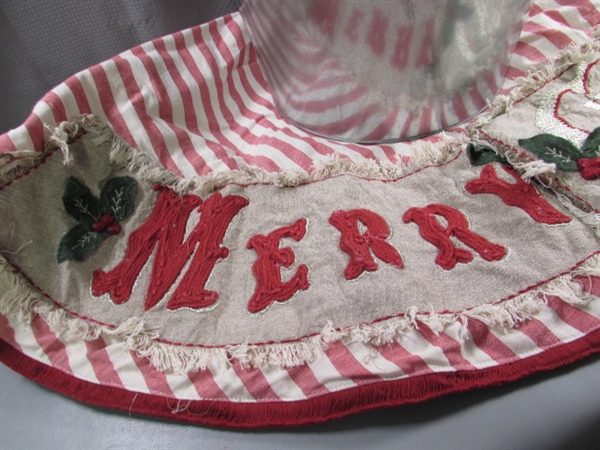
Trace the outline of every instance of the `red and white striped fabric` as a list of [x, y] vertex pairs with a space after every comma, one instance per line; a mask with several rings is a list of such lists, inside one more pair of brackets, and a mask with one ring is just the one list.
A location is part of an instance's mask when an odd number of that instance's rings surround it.
[[[245, 368], [237, 360], [224, 372], [201, 370], [180, 375], [161, 372], [118, 340], [104, 335], [91, 341], [67, 342], [39, 316], [29, 325], [0, 314], [0, 354], [5, 363], [31, 378], [85, 402], [213, 425], [240, 427], [301, 424], [335, 418], [353, 412], [423, 400], [447, 393], [514, 380], [533, 372], [550, 369], [579, 359], [600, 349], [600, 301], [578, 306], [551, 296], [535, 317], [514, 328], [493, 328], [472, 317], [463, 328], [458, 322], [439, 334], [422, 323], [388, 345], [377, 347], [361, 343], [333, 342], [316, 361], [296, 367]], [[314, 164], [337, 153], [350, 159], [367, 158], [393, 162], [410, 160], [415, 144], [406, 142], [370, 146], [337, 142], [312, 135], [288, 123], [276, 110], [239, 13], [146, 43], [72, 76], [43, 97], [24, 124], [0, 137], [0, 151], [43, 150], [49, 127], [83, 114], [95, 114], [133, 147], [156, 159], [160, 164], [184, 178], [235, 169], [245, 165], [277, 172], [296, 169], [310, 170]], [[525, 75], [534, 64], [556, 57], [568, 45], [588, 42], [594, 27], [600, 23], [600, 11], [595, 0], [543, 0], [534, 3], [509, 68], [504, 93], [513, 86], [514, 77]], [[600, 297], [600, 278], [589, 276], [580, 279], [584, 291]], [[433, 143], [443, 138], [437, 134], [425, 139]], [[462, 134], [460, 126], [450, 131]]]

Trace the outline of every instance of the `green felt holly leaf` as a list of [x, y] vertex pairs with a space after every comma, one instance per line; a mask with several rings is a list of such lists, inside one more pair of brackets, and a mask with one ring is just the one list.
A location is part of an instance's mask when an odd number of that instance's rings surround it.
[[540, 134], [528, 139], [522, 139], [518, 140], [519, 145], [534, 153], [546, 162], [551, 163], [555, 163], [558, 168], [564, 171], [577, 171], [578, 169], [576, 162], [581, 156], [581, 153], [577, 147], [569, 141], [563, 138], [549, 134]]
[[57, 262], [60, 263], [67, 260], [83, 261], [92, 254], [93, 254], [98, 247], [111, 234], [105, 233], [99, 233], [92, 230], [89, 223], [79, 223], [69, 230], [63, 237], [60, 242], [57, 254]]
[[100, 195], [100, 211], [103, 213], [108, 213], [112, 214], [117, 222], [119, 222], [126, 218], [133, 212], [134, 206], [134, 202], [137, 190], [137, 186], [135, 180], [129, 176], [111, 178], [104, 186]]
[[99, 199], [93, 195], [88, 187], [76, 178], [72, 177], [68, 179], [63, 196], [63, 203], [67, 212], [79, 222], [64, 235], [60, 242], [57, 254], [58, 263], [69, 260], [82, 261], [92, 255], [105, 239], [112, 235], [120, 234], [121, 228], [119, 223], [133, 213], [137, 184], [133, 178], [125, 176], [113, 178], [107, 181], [103, 187]]
[[74, 177], [70, 177], [67, 181], [65, 191], [62, 198], [65, 209], [70, 215], [80, 222], [84, 222], [89, 223], [98, 220], [99, 216], [99, 201], [91, 192], [89, 188]]
[[482, 166], [491, 163], [495, 162], [499, 162], [504, 164], [508, 162], [504, 157], [495, 152], [492, 148], [485, 146], [478, 146], [470, 142], [467, 147], [467, 154], [472, 165], [475, 166]]
[[600, 126], [599, 128], [594, 129], [587, 138], [582, 147], [582, 156], [586, 158], [593, 158], [600, 157]]

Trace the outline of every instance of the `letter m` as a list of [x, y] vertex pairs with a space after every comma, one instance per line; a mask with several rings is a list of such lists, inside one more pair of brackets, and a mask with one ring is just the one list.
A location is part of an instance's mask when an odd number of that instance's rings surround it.
[[[220, 245], [229, 225], [237, 213], [249, 203], [245, 197], [231, 195], [223, 197], [217, 192], [203, 201], [200, 197], [193, 195], [179, 196], [168, 188], [159, 188], [160, 192], [154, 208], [147, 220], [129, 236], [126, 252], [122, 261], [110, 271], [106, 272], [100, 269], [94, 272], [92, 282], [92, 294], [97, 296], [108, 293], [116, 304], [121, 304], [129, 300], [135, 284], [142, 270], [154, 251], [154, 259], [145, 302], [145, 310], [149, 310], [156, 305], [179, 278], [179, 282], [167, 304], [167, 309], [190, 308], [198, 309], [208, 307], [217, 301], [219, 293], [205, 289], [206, 283], [217, 261], [228, 256], [229, 249]], [[196, 226], [185, 236], [190, 215], [196, 208], [200, 214], [200, 218]], [[187, 272], [180, 276], [187, 263]]]

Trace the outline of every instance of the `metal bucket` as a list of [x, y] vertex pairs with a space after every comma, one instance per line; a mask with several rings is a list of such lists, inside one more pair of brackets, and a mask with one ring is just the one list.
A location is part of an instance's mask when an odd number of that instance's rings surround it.
[[445, 129], [464, 121], [480, 112], [501, 88], [510, 55], [518, 38], [523, 20], [530, 4], [528, 0], [245, 0], [240, 10], [258, 54], [258, 59], [277, 107], [284, 116], [299, 127], [319, 135], [340, 140], [365, 143], [380, 143], [416, 138]]

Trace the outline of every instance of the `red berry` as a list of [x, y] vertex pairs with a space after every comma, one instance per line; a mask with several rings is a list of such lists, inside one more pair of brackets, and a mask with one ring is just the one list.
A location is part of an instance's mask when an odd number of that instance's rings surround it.
[[117, 223], [112, 223], [108, 228], [108, 230], [111, 235], [115, 235], [120, 233], [121, 229], [121, 226]]
[[96, 222], [92, 225], [93, 232], [94, 231], [99, 233], [104, 231], [106, 227], [106, 225], [100, 221]]
[[115, 223], [115, 218], [110, 214], [106, 213], [102, 215], [100, 219], [100, 222], [107, 226], [111, 225], [111, 224]]
[[581, 158], [576, 162], [583, 178], [587, 180], [594, 180], [600, 178], [600, 156], [595, 158]]

